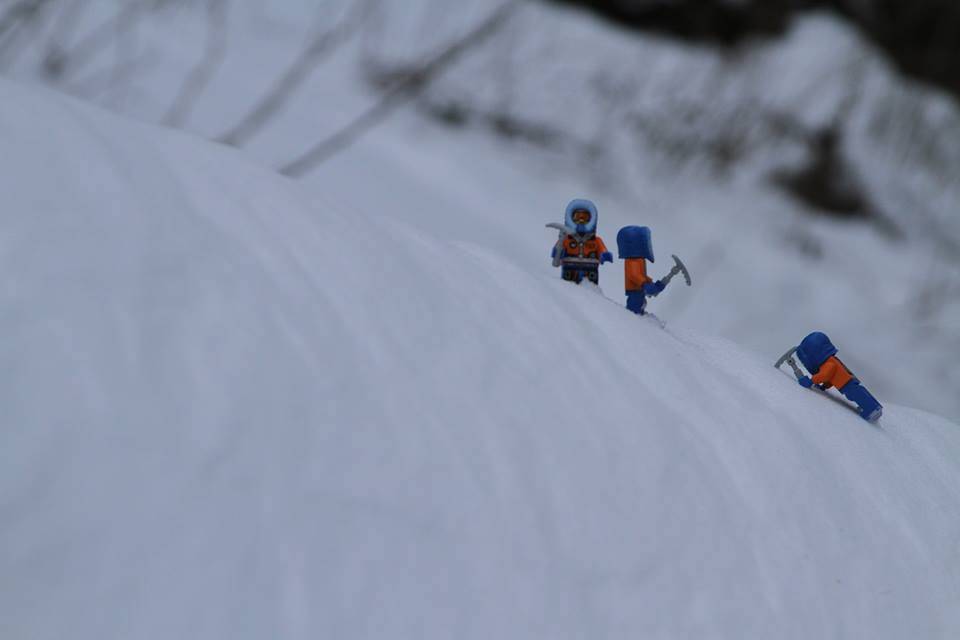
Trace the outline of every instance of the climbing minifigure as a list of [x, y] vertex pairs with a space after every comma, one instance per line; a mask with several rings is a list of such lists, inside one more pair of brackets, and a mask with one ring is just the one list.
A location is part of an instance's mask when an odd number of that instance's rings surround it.
[[580, 283], [584, 278], [595, 284], [599, 283], [599, 264], [613, 261], [613, 257], [600, 237], [596, 233], [598, 215], [596, 206], [590, 200], [576, 199], [568, 204], [565, 214], [565, 224], [551, 223], [545, 226], [561, 231], [552, 252], [553, 266], [561, 268], [561, 275], [564, 280]]
[[628, 226], [621, 229], [617, 236], [619, 258], [625, 260], [625, 288], [627, 300], [627, 309], [639, 315], [645, 314], [646, 297], [659, 295], [675, 275], [682, 273], [687, 285], [691, 286], [691, 278], [685, 266], [676, 255], [672, 256], [676, 263], [662, 280], [654, 281], [646, 273], [646, 261], [655, 262], [652, 246], [651, 233], [649, 227], [635, 226]]
[[[844, 396], [858, 406], [860, 416], [870, 422], [874, 422], [882, 416], [882, 406], [836, 356], [838, 350], [823, 332], [813, 332], [806, 336], [797, 347], [787, 352], [776, 364], [777, 368], [787, 362], [792, 368], [799, 384], [808, 389], [815, 385], [824, 390], [834, 387]], [[804, 375], [793, 359], [794, 352], [812, 377]]]

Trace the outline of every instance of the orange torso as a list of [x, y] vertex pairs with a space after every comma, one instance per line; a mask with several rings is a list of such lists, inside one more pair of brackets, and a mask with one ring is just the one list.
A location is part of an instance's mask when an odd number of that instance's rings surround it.
[[597, 235], [581, 243], [574, 236], [568, 235], [564, 241], [564, 249], [567, 256], [599, 259], [607, 249], [602, 241]]
[[625, 259], [625, 291], [635, 291], [643, 289], [644, 284], [651, 282], [653, 280], [646, 274], [646, 261], [642, 258]]
[[832, 386], [839, 389], [845, 386], [854, 377], [841, 361], [833, 355], [821, 365], [819, 372], [812, 377], [813, 384]]

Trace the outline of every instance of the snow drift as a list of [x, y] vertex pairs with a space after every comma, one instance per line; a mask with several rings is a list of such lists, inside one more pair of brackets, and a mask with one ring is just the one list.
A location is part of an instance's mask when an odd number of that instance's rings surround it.
[[721, 341], [635, 317], [597, 291], [566, 284], [481, 244], [456, 242], [304, 197], [297, 185], [244, 161], [238, 154], [178, 135], [124, 122], [46, 93], [0, 83], [2, 225], [0, 229], [0, 406], [0, 636], [7, 638], [317, 638], [956, 637], [960, 623], [960, 429], [943, 419], [887, 403], [879, 427], [867, 425], [841, 404], [803, 390], [768, 361]]
[[[493, 35], [424, 87], [424, 93], [308, 177], [307, 188], [340, 207], [413, 222], [444, 238], [477, 242], [479, 236], [497, 237], [513, 261], [543, 269], [544, 234], [516, 232], [557, 219], [569, 198], [586, 194], [599, 204], [604, 234], [626, 224], [651, 225], [657, 245], [679, 252], [698, 274], [698, 295], [660, 298], [656, 307], [675, 324], [725, 338], [764, 354], [779, 353], [813, 329], [824, 329], [845, 347], [845, 359], [885, 401], [924, 408], [960, 421], [960, 370], [953, 361], [960, 348], [960, 180], [960, 109], [946, 97], [901, 78], [850, 24], [821, 13], [797, 19], [783, 38], [746, 44], [736, 54], [625, 31], [583, 11], [548, 2], [527, 2]], [[138, 3], [118, 24], [116, 0], [45, 1], [32, 28], [10, 34], [2, 73], [51, 87], [140, 120], [177, 124], [212, 140], [230, 136], [306, 47], [363, 2], [282, 0], [247, 3], [214, 3], [213, 13], [231, 5], [221, 24], [204, 2]], [[353, 33], [315, 67], [262, 128], [238, 139], [246, 153], [271, 166], [283, 166], [375, 104], [386, 78], [420, 64], [490, 16], [503, 0], [407, 0], [377, 3]], [[837, 170], [827, 171], [903, 234], [900, 239], [866, 222], [845, 224], [821, 215], [782, 190], [819, 156], [810, 134], [837, 126]], [[602, 276], [606, 291], [617, 292], [621, 275], [613, 268]], [[105, 39], [104, 24], [119, 28]]]

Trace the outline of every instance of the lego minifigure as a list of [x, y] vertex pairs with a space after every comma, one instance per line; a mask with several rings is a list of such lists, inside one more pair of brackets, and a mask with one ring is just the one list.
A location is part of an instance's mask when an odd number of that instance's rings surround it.
[[676, 264], [663, 279], [655, 281], [647, 275], [646, 261], [655, 262], [652, 246], [651, 232], [648, 227], [636, 226], [628, 226], [621, 229], [617, 236], [619, 258], [625, 260], [625, 289], [627, 300], [627, 309], [639, 315], [645, 315], [646, 297], [659, 295], [677, 273], [682, 273], [689, 287], [691, 283], [689, 272], [677, 256], [672, 256]]
[[598, 215], [596, 206], [590, 200], [576, 199], [568, 204], [565, 214], [565, 224], [550, 223], [546, 226], [560, 230], [559, 238], [552, 251], [553, 265], [561, 267], [561, 275], [564, 280], [580, 283], [584, 278], [595, 284], [599, 283], [599, 264], [613, 261], [613, 257], [600, 237], [596, 233]]
[[[778, 367], [785, 362], [791, 365], [800, 385], [808, 389], [815, 385], [824, 390], [834, 387], [844, 396], [858, 406], [860, 416], [870, 422], [874, 422], [882, 416], [882, 406], [836, 356], [838, 350], [823, 332], [813, 332], [806, 336], [797, 347], [786, 354], [776, 363]], [[792, 359], [794, 352], [812, 377], [803, 375]]]

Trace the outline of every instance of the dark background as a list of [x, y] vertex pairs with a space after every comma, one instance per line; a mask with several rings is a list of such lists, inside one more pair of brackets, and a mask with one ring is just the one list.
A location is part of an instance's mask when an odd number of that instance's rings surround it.
[[749, 38], [779, 35], [788, 27], [792, 18], [802, 12], [817, 10], [833, 11], [851, 21], [905, 73], [924, 82], [941, 87], [960, 99], [960, 0], [552, 0], [559, 3], [585, 6], [614, 21], [632, 28], [663, 33], [690, 40], [734, 46]]

